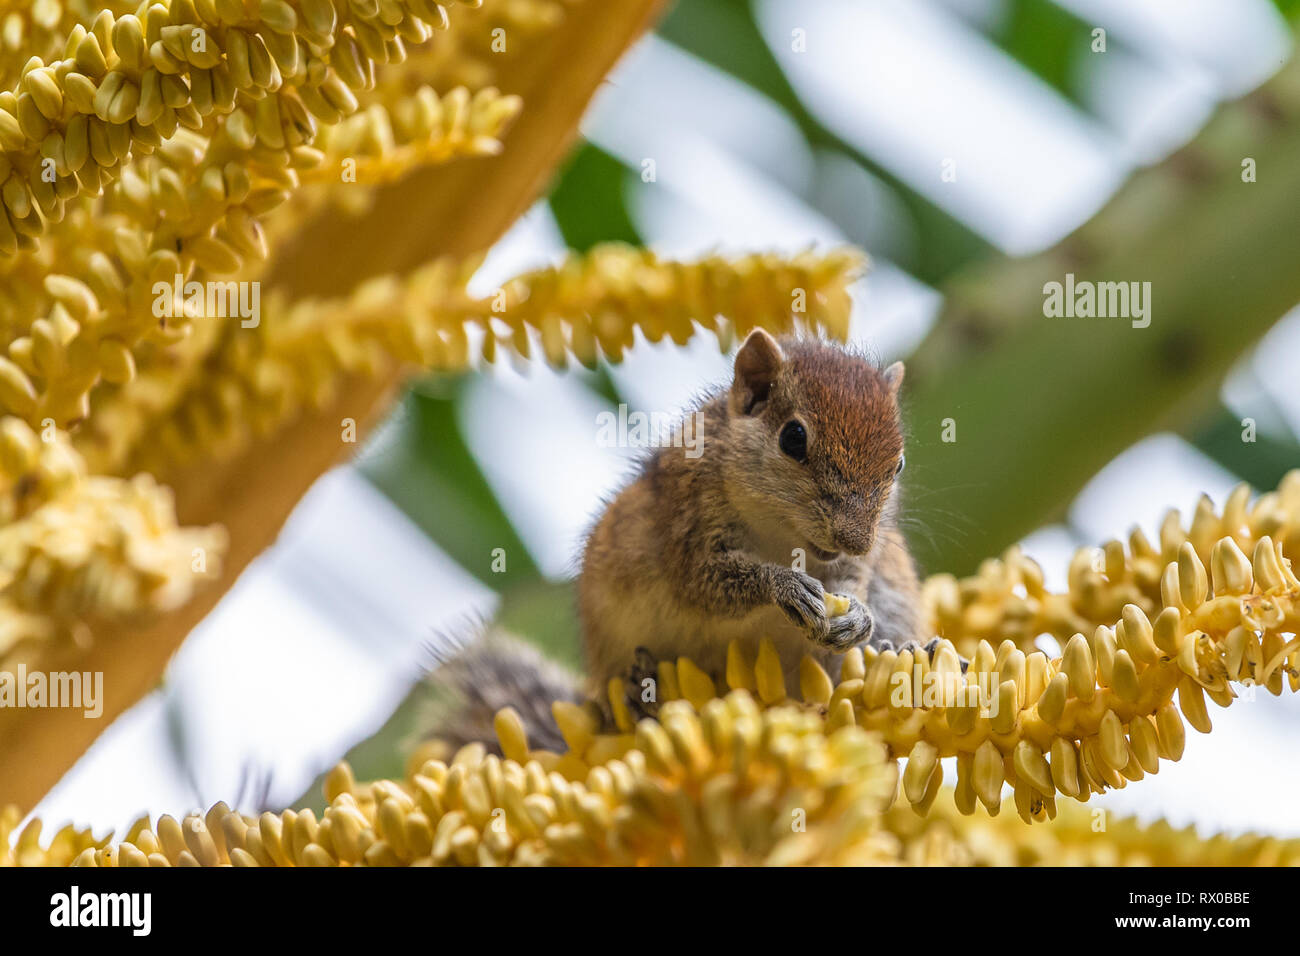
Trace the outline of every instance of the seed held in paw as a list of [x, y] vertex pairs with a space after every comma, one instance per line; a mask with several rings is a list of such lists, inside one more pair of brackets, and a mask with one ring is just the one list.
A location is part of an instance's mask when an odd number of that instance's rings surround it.
[[851, 602], [849, 598], [841, 595], [828, 593], [824, 593], [824, 599], [827, 617], [836, 617], [845, 614], [850, 610]]

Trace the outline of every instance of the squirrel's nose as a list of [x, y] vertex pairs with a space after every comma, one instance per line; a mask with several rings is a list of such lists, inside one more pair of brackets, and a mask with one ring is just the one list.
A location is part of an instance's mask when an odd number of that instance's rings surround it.
[[867, 553], [873, 545], [875, 533], [874, 524], [866, 515], [843, 515], [834, 520], [832, 527], [832, 533], [835, 545], [842, 551], [850, 555], [861, 555]]

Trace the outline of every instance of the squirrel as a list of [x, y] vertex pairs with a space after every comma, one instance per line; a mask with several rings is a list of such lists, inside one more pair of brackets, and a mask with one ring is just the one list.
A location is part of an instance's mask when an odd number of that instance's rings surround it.
[[[539, 682], [537, 655], [496, 635], [453, 662], [440, 681], [455, 687], [462, 712], [436, 733], [451, 743], [490, 742], [494, 707], [510, 703], [523, 713], [532, 743], [564, 748], [543, 702], [520, 699], [540, 693], [601, 702], [608, 715], [607, 687], [617, 677], [634, 714], [651, 715], [656, 709], [644, 681], [655, 676], [656, 661], [686, 656], [716, 679], [724, 674], [728, 643], [737, 638], [752, 656], [761, 637], [773, 640], [789, 683], [796, 685], [800, 658], [809, 653], [835, 677], [844, 651], [865, 643], [882, 650], [916, 646], [920, 625], [918, 576], [897, 519], [905, 449], [898, 400], [905, 369], [898, 361], [882, 370], [862, 355], [813, 338], [775, 337], [760, 329], [749, 334], [735, 356], [733, 381], [705, 396], [694, 412], [697, 442], [688, 456], [676, 443], [652, 450], [637, 476], [606, 507], [588, 536], [576, 587], [588, 680], [584, 691], [551, 668]], [[845, 613], [827, 615], [826, 592], [848, 598]]]
[[[629, 703], [641, 704], [640, 684], [655, 661], [686, 655], [715, 678], [725, 671], [727, 645], [737, 638], [753, 653], [760, 637], [772, 638], [787, 676], [797, 686], [798, 661], [808, 653], [836, 675], [841, 653], [865, 642], [883, 650], [915, 640], [918, 626], [919, 585], [913, 561], [897, 524], [898, 479], [905, 463], [898, 397], [904, 375], [902, 362], [880, 371], [864, 357], [815, 339], [776, 339], [761, 329], [751, 332], [735, 356], [733, 382], [705, 399], [696, 411], [697, 457], [686, 456], [676, 447], [661, 447], [646, 459], [640, 475], [609, 504], [587, 541], [577, 595], [591, 693], [600, 694], [614, 676], [629, 680]], [[832, 618], [826, 613], [825, 591], [849, 597], [848, 611]]]

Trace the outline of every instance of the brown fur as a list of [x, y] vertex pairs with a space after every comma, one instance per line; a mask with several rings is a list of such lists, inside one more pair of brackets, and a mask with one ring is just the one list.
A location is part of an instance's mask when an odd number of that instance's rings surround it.
[[483, 743], [491, 753], [501, 754], [494, 727], [495, 714], [504, 707], [513, 707], [520, 715], [531, 747], [562, 752], [567, 748], [552, 715], [551, 702], [559, 700], [581, 703], [578, 678], [559, 665], [545, 658], [535, 647], [498, 630], [479, 637], [436, 668], [429, 677], [431, 696], [419, 725], [422, 736], [435, 736], [455, 749], [469, 743]]
[[[917, 637], [918, 584], [907, 546], [894, 521], [898, 498], [895, 478], [903, 447], [897, 393], [902, 377], [901, 364], [882, 371], [862, 357], [821, 341], [773, 338], [757, 331], [740, 348], [733, 385], [705, 399], [696, 413], [702, 454], [691, 459], [678, 447], [659, 448], [648, 457], [641, 474], [610, 503], [588, 539], [579, 584], [579, 605], [592, 692], [601, 694], [611, 677], [624, 677], [641, 646], [657, 661], [687, 655], [718, 677], [724, 672], [727, 642], [738, 637], [752, 657], [761, 636], [774, 639], [789, 680], [795, 680], [799, 658], [811, 652], [836, 672], [842, 650], [866, 640], [902, 644]], [[807, 430], [807, 461], [799, 462], [779, 450], [781, 427], [794, 418]], [[821, 588], [855, 597], [854, 611], [843, 620], [825, 617]], [[798, 574], [795, 548], [806, 553], [806, 577]]]

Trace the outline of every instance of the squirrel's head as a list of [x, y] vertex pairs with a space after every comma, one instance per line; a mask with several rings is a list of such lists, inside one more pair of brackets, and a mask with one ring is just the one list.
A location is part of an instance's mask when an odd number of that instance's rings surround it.
[[748, 519], [756, 520], [824, 562], [841, 553], [860, 556], [872, 548], [881, 515], [889, 502], [904, 461], [898, 398], [904, 366], [897, 362], [882, 371], [866, 359], [824, 342], [789, 338], [779, 342], [763, 330], [754, 330], [736, 353], [734, 379], [726, 402], [730, 435], [723, 467], [729, 497]]

